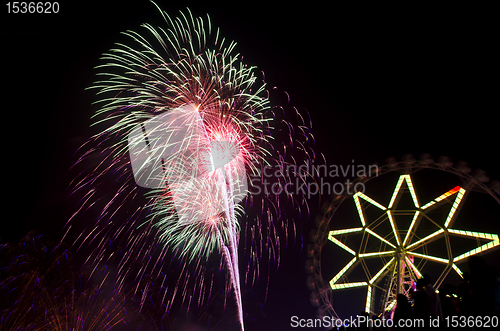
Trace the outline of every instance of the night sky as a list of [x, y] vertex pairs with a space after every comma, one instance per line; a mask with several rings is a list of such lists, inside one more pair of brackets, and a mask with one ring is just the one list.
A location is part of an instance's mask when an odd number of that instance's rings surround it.
[[[349, 7], [333, 5], [324, 6], [298, 2], [279, 5], [250, 2], [226, 4], [158, 1], [159, 6], [172, 15], [189, 6], [194, 15], [210, 15], [213, 26], [220, 27], [221, 35], [238, 42], [237, 51], [244, 56], [244, 62], [263, 70], [267, 85], [289, 93], [291, 105], [310, 113], [317, 149], [324, 154], [327, 164], [383, 164], [387, 158], [428, 153], [436, 159], [443, 154], [455, 161], [467, 161], [472, 169], [481, 168], [493, 179], [500, 179], [498, 144], [499, 131], [497, 87], [498, 67], [497, 35], [490, 8], [448, 7], [381, 7], [377, 4], [366, 7], [358, 3]], [[69, 169], [75, 160], [73, 154], [92, 133], [90, 116], [98, 109], [91, 103], [97, 100], [93, 91], [84, 90], [93, 83], [100, 54], [108, 50], [124, 29], [138, 30], [140, 23], [162, 24], [162, 19], [154, 6], [147, 1], [123, 2], [122, 1], [61, 3], [58, 14], [6, 14], [6, 6], [2, 7], [1, 47], [4, 144], [3, 160], [6, 197], [0, 232], [0, 243], [16, 242], [34, 228], [58, 241], [62, 236], [64, 223], [77, 208], [67, 201], [72, 174]], [[316, 199], [311, 202], [310, 220], [301, 224], [303, 239], [283, 254], [281, 268], [272, 274], [267, 302], [263, 303], [264, 316], [247, 325], [248, 330], [289, 330], [290, 316], [313, 318], [316, 310], [309, 302], [309, 291], [306, 287], [305, 256], [300, 247], [307, 244], [309, 231], [321, 203]]]

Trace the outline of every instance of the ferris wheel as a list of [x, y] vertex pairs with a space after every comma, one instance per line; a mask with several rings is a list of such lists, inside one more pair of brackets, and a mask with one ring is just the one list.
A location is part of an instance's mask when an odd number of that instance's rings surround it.
[[[308, 273], [307, 286], [312, 292], [310, 298], [312, 304], [318, 307], [317, 317], [328, 316], [339, 319], [338, 309], [344, 307], [347, 297], [349, 303], [357, 304], [356, 313], [361, 311], [371, 315], [388, 316], [395, 307], [397, 293], [403, 293], [408, 297], [418, 279], [430, 274], [435, 289], [439, 289], [442, 284], [459, 282], [464, 276], [468, 257], [491, 252], [500, 246], [498, 216], [500, 212], [500, 182], [490, 181], [486, 173], [480, 170], [473, 171], [462, 161], [454, 165], [448, 157], [442, 157], [436, 162], [426, 153], [417, 160], [408, 154], [400, 161], [391, 158], [384, 166], [370, 167], [370, 171], [352, 182], [342, 194], [335, 195], [323, 205], [315, 221], [315, 228], [311, 231], [306, 266]], [[354, 303], [353, 297], [359, 301]]]

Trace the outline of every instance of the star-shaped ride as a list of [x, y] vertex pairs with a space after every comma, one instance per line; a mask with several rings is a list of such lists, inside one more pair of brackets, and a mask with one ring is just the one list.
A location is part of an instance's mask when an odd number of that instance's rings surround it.
[[[499, 245], [499, 238], [497, 234], [482, 233], [460, 230], [451, 228], [467, 192], [464, 188], [457, 186], [425, 204], [420, 206], [410, 175], [406, 174], [400, 176], [388, 205], [383, 205], [361, 192], [354, 193], [353, 197], [360, 221], [360, 227], [329, 231], [328, 239], [352, 255], [352, 259], [329, 281], [331, 289], [336, 290], [357, 287], [367, 287], [367, 292], [365, 309], [366, 313], [373, 313], [372, 305], [374, 289], [389, 271], [393, 275], [387, 279], [384, 290], [385, 294], [382, 299], [382, 308], [387, 311], [392, 309], [396, 302], [396, 295], [401, 292], [407, 295], [415, 281], [423, 276], [414, 258], [420, 260], [422, 265], [425, 261], [432, 261], [444, 265], [445, 269], [436, 283], [440, 284], [452, 269], [462, 276], [462, 272], [457, 265], [468, 257], [483, 252]], [[455, 256], [451, 248], [450, 236], [454, 236], [471, 238], [477, 241], [477, 247]], [[445, 249], [440, 250], [446, 252], [446, 257], [429, 255], [426, 246], [431, 242], [444, 237]], [[367, 277], [367, 281], [347, 282], [347, 276], [358, 264], [362, 264]], [[434, 221], [430, 215], [432, 210], [447, 203], [452, 206], [443, 221]], [[340, 240], [352, 234], [362, 235], [362, 243], [357, 251], [347, 245], [345, 240]], [[367, 269], [366, 260], [381, 257], [384, 263], [383, 267], [373, 274]], [[412, 204], [410, 208], [398, 208], [399, 201], [403, 194], [411, 195]], [[368, 217], [367, 208], [375, 205], [378, 217], [371, 221], [373, 217]], [[423, 235], [420, 226], [429, 229], [429, 224], [434, 227], [431, 233]], [[409, 225], [404, 231], [399, 228], [403, 222], [397, 221], [406, 218]], [[375, 246], [374, 241], [380, 246], [380, 251], [366, 251]], [[384, 223], [388, 231], [383, 232]], [[368, 239], [372, 244], [368, 245]]]

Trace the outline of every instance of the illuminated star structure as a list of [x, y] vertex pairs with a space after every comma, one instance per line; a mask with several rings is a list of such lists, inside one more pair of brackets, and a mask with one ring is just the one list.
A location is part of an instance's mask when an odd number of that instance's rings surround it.
[[[387, 311], [392, 310], [396, 302], [396, 296], [399, 292], [408, 295], [415, 281], [422, 276], [421, 268], [426, 261], [432, 261], [446, 266], [436, 283], [438, 287], [453, 268], [462, 278], [462, 272], [457, 265], [468, 257], [483, 252], [499, 245], [499, 238], [497, 234], [482, 233], [460, 230], [451, 228], [467, 192], [464, 188], [457, 186], [425, 204], [420, 206], [410, 175], [405, 174], [400, 176], [388, 205], [383, 205], [361, 192], [354, 193], [353, 198], [360, 219], [361, 227], [333, 230], [329, 232], [328, 239], [352, 255], [352, 259], [329, 281], [330, 289], [335, 290], [357, 287], [367, 287], [367, 292], [365, 309], [366, 313], [375, 313], [373, 308], [374, 288], [381, 288], [385, 293], [381, 299], [381, 309]], [[450, 236], [455, 236], [471, 238], [478, 242], [478, 247], [460, 254], [454, 254], [450, 242]], [[442, 250], [444, 257], [433, 256], [428, 254], [426, 245], [443, 237], [447, 248]], [[439, 206], [443, 206], [446, 202], [450, 203], [451, 207], [444, 220], [435, 222], [429, 215], [430, 211]], [[363, 266], [367, 279], [366, 281], [349, 282], [346, 277], [359, 263]], [[356, 233], [363, 236], [362, 242], [357, 252], [346, 244], [344, 239], [348, 236]], [[377, 257], [381, 257], [384, 265], [377, 272], [372, 274], [367, 266], [368, 259], [372, 260]], [[411, 196], [410, 208], [398, 208], [399, 201], [405, 192]], [[429, 227], [430, 224], [436, 230], [427, 235], [422, 235], [421, 227]], [[375, 245], [368, 245], [368, 239], [380, 247], [379, 251], [365, 251]], [[366, 210], [372, 206], [376, 207], [378, 217], [373, 221], [369, 223], [374, 209]], [[388, 272], [392, 273], [382, 288], [378, 284]], [[399, 229], [397, 224], [402, 225], [405, 216], [409, 225], [406, 230]], [[383, 232], [384, 224], [389, 231]], [[420, 264], [416, 263], [415, 259], [419, 260]]]

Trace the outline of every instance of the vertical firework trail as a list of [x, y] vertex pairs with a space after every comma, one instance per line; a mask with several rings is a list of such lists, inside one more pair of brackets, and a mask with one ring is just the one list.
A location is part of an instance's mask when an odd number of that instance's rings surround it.
[[[253, 286], [263, 274], [260, 263], [267, 261], [267, 270], [274, 260], [279, 267], [280, 246], [298, 237], [292, 215], [299, 217], [308, 210], [305, 195], [294, 191], [291, 184], [305, 183], [309, 174], [297, 171], [297, 159], [308, 164], [313, 157], [322, 158], [312, 152], [314, 141], [310, 130], [311, 124], [294, 108], [290, 111], [282, 107], [270, 107], [270, 94], [262, 80], [257, 79], [254, 68], [241, 63], [239, 54], [234, 54], [235, 44], [220, 38], [218, 30], [213, 34], [210, 19], [194, 18], [189, 10], [174, 19], [158, 8], [166, 24], [165, 28], [142, 24], [143, 34], [133, 31], [123, 32], [126, 42], [118, 43], [101, 57], [105, 63], [97, 67], [99, 80], [91, 87], [97, 90], [99, 109], [93, 117], [98, 133], [81, 147], [82, 155], [75, 165], [85, 167], [75, 180], [73, 194], [78, 196], [80, 206], [68, 223], [68, 233], [78, 233], [74, 246], [87, 251], [86, 263], [92, 263], [97, 268], [110, 265], [118, 291], [128, 286], [127, 279], [134, 279], [134, 292], [140, 299], [140, 309], [153, 300], [168, 314], [176, 297], [181, 296], [183, 305], [208, 303], [214, 282], [213, 259], [221, 253], [238, 309], [239, 324], [243, 330], [242, 292], [240, 284], [238, 246], [240, 242], [245, 249], [239, 252], [248, 262], [244, 277], [245, 285]], [[267, 180], [281, 190], [270, 190], [260, 184]]]

